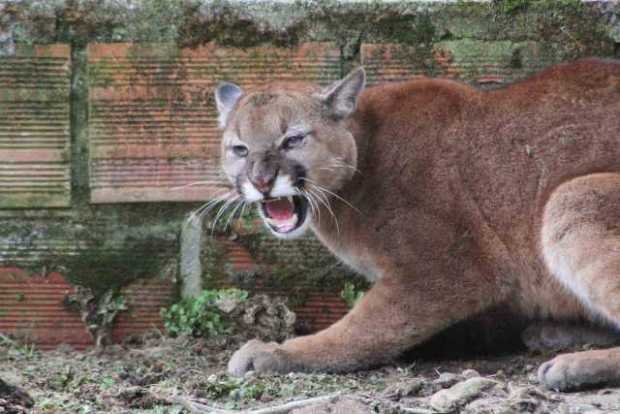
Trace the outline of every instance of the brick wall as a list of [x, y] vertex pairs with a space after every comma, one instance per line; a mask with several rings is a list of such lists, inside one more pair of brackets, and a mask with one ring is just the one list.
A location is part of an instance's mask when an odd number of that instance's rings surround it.
[[[215, 82], [225, 79], [248, 85], [275, 80], [310, 80], [324, 85], [344, 75], [353, 65], [364, 64], [371, 83], [400, 80], [415, 75], [445, 76], [468, 82], [480, 88], [494, 88], [522, 78], [553, 63], [588, 55], [612, 57], [620, 55], [620, 6], [613, 2], [396, 2], [367, 4], [342, 2], [240, 4], [208, 1], [136, 2], [130, 7], [122, 2], [85, 0], [71, 1], [57, 0], [46, 2], [4, 1], [0, 6], [0, 264], [5, 270], [0, 281], [0, 332], [17, 333], [26, 323], [41, 343], [73, 341], [78, 345], [88, 343], [76, 332], [74, 316], [64, 315], [68, 334], [40, 339], [59, 328], [24, 315], [41, 315], [39, 311], [59, 312], [59, 293], [71, 288], [56, 275], [47, 277], [50, 256], [91, 255], [102, 249], [124, 252], [127, 243], [156, 237], [156, 250], [179, 255], [178, 236], [188, 212], [221, 191], [223, 182], [218, 167], [216, 118], [211, 91]], [[251, 252], [232, 249], [231, 260], [247, 270], [254, 266], [247, 259], [297, 265], [303, 275], [300, 284], [334, 262], [312, 237], [284, 243], [262, 235]], [[159, 323], [156, 308], [173, 297], [175, 280], [167, 280], [153, 289], [136, 285], [128, 296], [145, 294], [151, 307], [134, 306], [132, 311], [121, 317], [116, 337]], [[298, 308], [300, 317], [309, 321], [312, 329], [324, 327], [346, 310], [338, 297], [340, 280], [306, 296], [307, 308]], [[153, 251], [131, 251], [130, 255], [153, 255]], [[19, 282], [5, 276], [19, 273]], [[198, 180], [202, 184], [182, 187]]]

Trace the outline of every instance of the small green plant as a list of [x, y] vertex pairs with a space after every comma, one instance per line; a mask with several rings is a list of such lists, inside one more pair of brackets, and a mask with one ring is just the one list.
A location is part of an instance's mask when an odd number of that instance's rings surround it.
[[0, 346], [8, 348], [19, 354], [27, 359], [31, 359], [37, 354], [37, 350], [34, 344], [22, 344], [15, 340], [1, 333], [0, 334]]
[[108, 389], [112, 388], [115, 384], [116, 383], [115, 379], [109, 376], [105, 376], [101, 381], [101, 388], [105, 390]]
[[212, 399], [229, 399], [233, 401], [248, 401], [260, 399], [263, 395], [267, 394], [272, 397], [276, 397], [280, 395], [280, 388], [279, 384], [270, 384], [269, 381], [265, 381], [260, 378], [250, 378], [246, 379], [242, 378], [231, 377], [227, 375], [214, 375], [209, 376], [201, 391], [205, 397]]
[[349, 308], [351, 308], [364, 296], [365, 292], [357, 288], [353, 283], [349, 282], [345, 282], [343, 288], [341, 292], [341, 297], [346, 303]]
[[243, 290], [235, 289], [223, 289], [219, 290], [204, 290], [197, 298], [186, 298], [166, 309], [162, 309], [161, 313], [166, 331], [172, 336], [185, 335], [209, 337], [229, 333], [230, 327], [228, 323], [223, 316], [220, 307], [223, 302], [245, 301], [248, 296], [248, 292]]
[[86, 324], [87, 330], [95, 342], [97, 348], [107, 345], [110, 341], [112, 331], [116, 317], [121, 312], [127, 310], [125, 300], [118, 289], [110, 289], [97, 297], [91, 288], [80, 286], [76, 286], [74, 293], [66, 296], [64, 302], [66, 308], [73, 311], [80, 312], [82, 321]]

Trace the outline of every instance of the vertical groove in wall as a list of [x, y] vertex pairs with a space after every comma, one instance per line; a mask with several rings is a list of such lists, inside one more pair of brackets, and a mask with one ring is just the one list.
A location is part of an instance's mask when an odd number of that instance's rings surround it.
[[72, 168], [71, 183], [73, 199], [73, 204], [78, 207], [88, 203], [89, 199], [88, 189], [89, 185], [88, 106], [88, 93], [89, 89], [88, 80], [88, 67], [86, 46], [81, 44], [73, 44], [71, 48], [71, 78], [70, 101], [70, 130], [72, 154]]

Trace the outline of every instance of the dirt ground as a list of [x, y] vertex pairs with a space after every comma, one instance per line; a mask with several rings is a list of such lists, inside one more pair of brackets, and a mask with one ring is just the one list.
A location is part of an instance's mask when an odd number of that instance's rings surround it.
[[34, 401], [34, 406], [28, 409], [20, 405], [24, 400], [0, 395], [0, 413], [181, 413], [202, 412], [311, 413], [455, 413], [589, 413], [620, 413], [620, 388], [608, 388], [572, 393], [560, 393], [540, 388], [535, 376], [538, 365], [551, 356], [529, 354], [524, 351], [493, 357], [444, 358], [433, 360], [402, 361], [392, 366], [346, 375], [308, 374], [268, 375], [249, 375], [240, 379], [229, 377], [225, 372], [226, 361], [239, 344], [230, 339], [207, 340], [191, 338], [167, 338], [156, 331], [122, 345], [109, 346], [103, 351], [76, 351], [64, 346], [52, 351], [43, 352], [6, 341], [0, 343], [0, 378], [28, 393]]

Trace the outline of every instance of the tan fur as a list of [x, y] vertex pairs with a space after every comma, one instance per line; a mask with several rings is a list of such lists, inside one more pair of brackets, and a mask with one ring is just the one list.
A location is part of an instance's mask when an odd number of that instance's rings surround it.
[[[562, 320], [591, 320], [620, 328], [620, 64], [591, 59], [555, 66], [527, 80], [499, 90], [483, 92], [450, 80], [420, 78], [407, 83], [389, 84], [368, 89], [360, 94], [354, 114], [342, 120], [328, 117], [318, 89], [300, 85], [266, 88], [276, 97], [257, 105], [250, 92], [235, 105], [224, 130], [224, 148], [236, 139], [247, 143], [251, 153], [266, 151], [291, 123], [306, 123], [313, 131], [304, 148], [290, 156], [307, 167], [310, 178], [339, 196], [328, 199], [338, 224], [325, 206], [320, 206], [321, 221], [314, 215], [311, 227], [322, 242], [344, 261], [377, 282], [350, 314], [329, 328], [314, 335], [292, 339], [280, 345], [250, 342], [235, 354], [228, 368], [237, 375], [250, 369], [279, 371], [304, 370], [346, 371], [381, 364], [454, 323], [505, 300], [526, 316]], [[578, 364], [583, 376], [563, 359], [541, 368], [540, 379], [550, 387], [571, 388], [597, 377], [599, 354], [591, 354]], [[223, 165], [229, 176], [238, 181], [246, 174], [243, 164], [226, 156]], [[619, 349], [605, 354], [620, 366]], [[280, 160], [284, 172], [289, 156], [284, 154]], [[337, 166], [336, 157], [351, 167]]]

